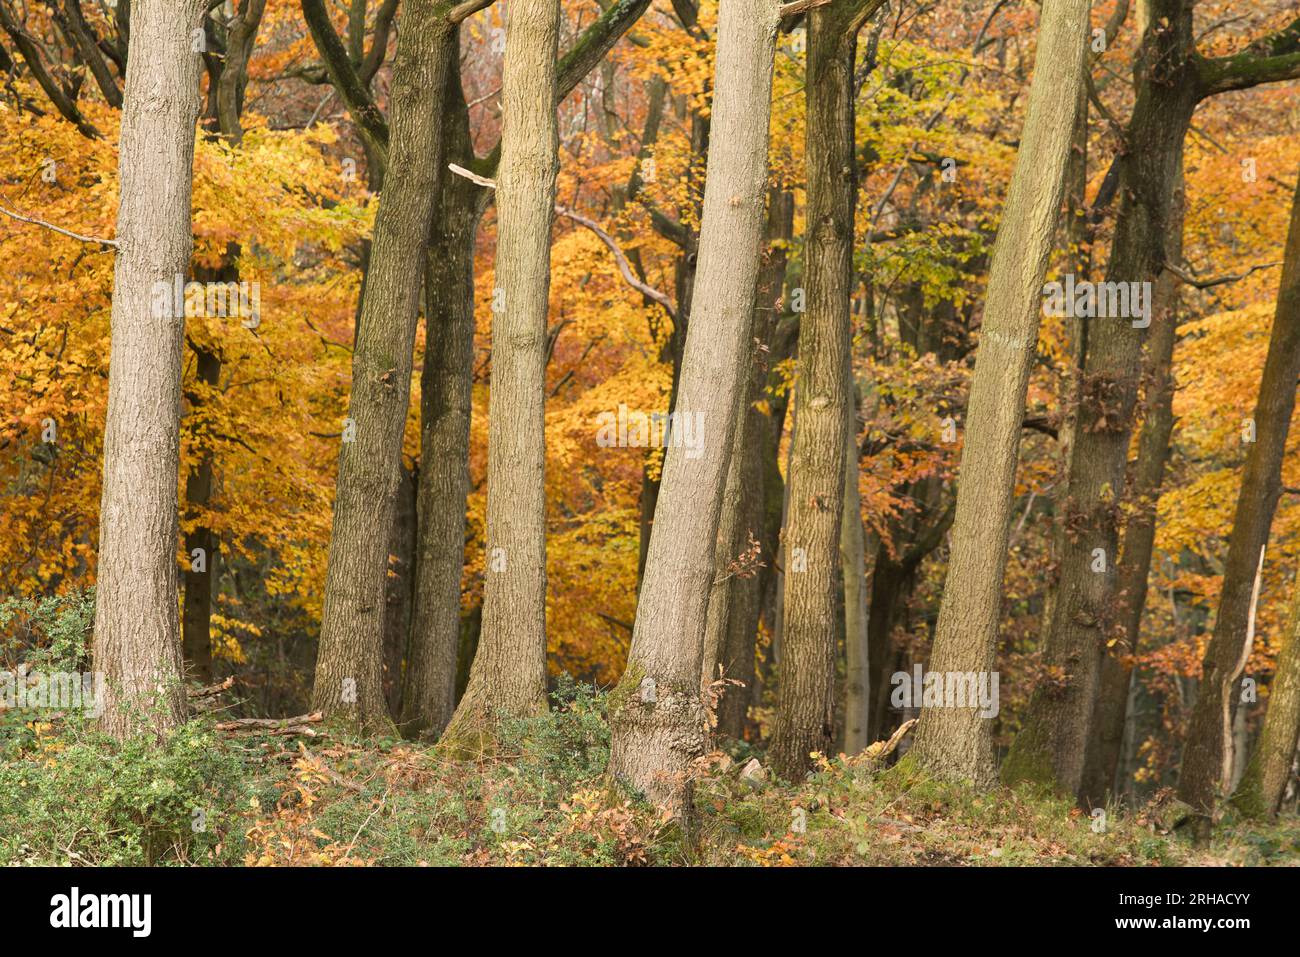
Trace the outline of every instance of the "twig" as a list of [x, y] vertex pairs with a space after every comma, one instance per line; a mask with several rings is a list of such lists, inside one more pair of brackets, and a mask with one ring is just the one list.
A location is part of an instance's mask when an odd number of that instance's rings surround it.
[[364, 789], [359, 785], [343, 777], [340, 773], [329, 767], [300, 741], [298, 745], [301, 755], [324, 774], [330, 781], [346, 789], [361, 793]]
[[99, 245], [105, 248], [119, 248], [116, 241], [102, 238], [83, 235], [60, 227], [38, 218], [25, 216], [18, 213], [0, 203], [0, 212], [17, 221], [42, 227], [75, 240]]
[[343, 860], [347, 860], [355, 846], [357, 841], [362, 833], [377, 813], [385, 806], [388, 795], [391, 789], [391, 784], [385, 791], [378, 804], [357, 830], [343, 856]]

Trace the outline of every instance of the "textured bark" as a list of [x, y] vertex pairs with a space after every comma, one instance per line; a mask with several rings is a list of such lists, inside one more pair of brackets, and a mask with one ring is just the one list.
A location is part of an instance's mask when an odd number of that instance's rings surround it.
[[[1066, 495], [1062, 508], [1064, 531], [1058, 589], [1043, 650], [1043, 662], [1064, 672], [1063, 681], [1040, 683], [1031, 697], [1023, 724], [1003, 767], [1006, 782], [1034, 781], [1075, 797], [1080, 785], [1104, 643], [1115, 624], [1116, 565], [1121, 497], [1125, 488], [1125, 470], [1133, 427], [1145, 331], [1124, 318], [1097, 318], [1086, 322], [1088, 342]], [[1172, 206], [1186, 130], [1197, 101], [1190, 7], [1181, 0], [1159, 0], [1154, 6], [1158, 15], [1143, 39], [1136, 66], [1137, 97], [1126, 137], [1133, 147], [1122, 159], [1120, 192], [1122, 197], [1106, 279], [1113, 282], [1156, 282], [1166, 260]], [[1105, 571], [1092, 570], [1098, 548], [1104, 553]]]
[[[1281, 491], [1281, 469], [1295, 402], [1296, 383], [1300, 373], [1300, 188], [1298, 184], [1285, 250], [1283, 270], [1269, 346], [1255, 411], [1256, 441], [1248, 449], [1236, 508], [1213, 636], [1206, 650], [1200, 687], [1188, 730], [1178, 790], [1179, 798], [1203, 813], [1211, 811], [1217, 795], [1225, 791], [1231, 764], [1228, 754], [1232, 697], [1249, 652], [1246, 641], [1251, 598], [1261, 550], [1267, 541]], [[1273, 741], [1270, 746], [1281, 747], [1285, 742]]]
[[394, 495], [394, 520], [390, 530], [388, 544], [388, 564], [385, 582], [385, 606], [382, 618], [383, 638], [383, 691], [389, 715], [396, 720], [401, 712], [403, 693], [403, 662], [406, 654], [413, 613], [415, 574], [415, 553], [417, 534], [417, 475], [399, 461], [397, 486]]
[[[1148, 346], [1144, 424], [1139, 434], [1137, 460], [1130, 486], [1133, 511], [1126, 521], [1117, 577], [1119, 631], [1113, 636], [1114, 644], [1103, 652], [1097, 695], [1078, 797], [1083, 807], [1103, 806], [1113, 788], [1126, 728], [1132, 671], [1121, 658], [1137, 653], [1156, 533], [1156, 510], [1169, 454], [1174, 421], [1172, 406], [1175, 387], [1171, 365], [1177, 336], [1179, 279], [1165, 270], [1154, 287], [1152, 336]], [[1180, 185], [1171, 217], [1168, 254], [1175, 262], [1181, 258], [1184, 202]]]
[[482, 633], [466, 692], [443, 737], [455, 747], [478, 748], [497, 716], [525, 714], [546, 708], [546, 533], [544, 402], [551, 235], [558, 157], [556, 104], [559, 0], [510, 7], [502, 85], [502, 146], [498, 193], [497, 295], [503, 306], [494, 316], [489, 423], [485, 577]]
[[[1067, 212], [1065, 231], [1067, 268], [1079, 278], [1090, 278], [1092, 228], [1086, 201], [1088, 180], [1089, 103], [1086, 84], [1079, 90], [1070, 160], [1066, 172]], [[1064, 342], [1063, 349], [1067, 359], [1061, 385], [1061, 411], [1055, 453], [1058, 465], [1058, 477], [1053, 487], [1061, 493], [1054, 500], [1062, 498], [1068, 485], [1070, 459], [1076, 426], [1080, 384], [1087, 345], [1082, 318], [1066, 317], [1063, 321]], [[1065, 530], [1061, 509], [1053, 507], [1050, 545], [1052, 567], [1057, 567], [1064, 548]], [[1043, 630], [1050, 626], [1057, 592], [1057, 577], [1053, 572], [1046, 583], [1041, 619]]]
[[714, 135], [708, 164], [697, 278], [677, 404], [678, 412], [702, 421], [704, 442], [693, 458], [679, 445], [667, 452], [627, 668], [609, 702], [612, 731], [610, 774], [655, 801], [682, 812], [690, 809], [689, 767], [704, 752], [708, 738], [700, 695], [703, 631], [714, 568], [714, 551], [735, 423], [733, 419], [738, 394], [744, 389], [761, 250], [773, 65], [779, 9], [777, 0], [722, 0], [719, 13], [712, 122]]
[[[992, 257], [981, 339], [971, 386], [948, 572], [929, 667], [932, 672], [991, 672], [995, 669], [1003, 574], [1006, 565], [1017, 461], [1029, 371], [1034, 357], [1041, 306], [1041, 287], [1059, 216], [1079, 87], [1083, 83], [1089, 4], [1086, 0], [1060, 0], [1043, 5], [1037, 56], [1020, 147]], [[923, 710], [911, 754], [939, 775], [990, 785], [996, 774], [989, 723], [975, 708], [940, 708]]]
[[[458, 690], [465, 688], [459, 665], [473, 661], [462, 654], [460, 602], [464, 557], [470, 421], [473, 380], [474, 307], [473, 268], [477, 225], [492, 193], [461, 177], [445, 176], [434, 216], [425, 279], [427, 335], [421, 382], [421, 458], [416, 606], [410, 639], [401, 727], [410, 736], [438, 737], [452, 717]], [[590, 25], [561, 59], [557, 71], [557, 101], [563, 98], [644, 12], [649, 0], [618, 0]], [[452, 70], [447, 77], [442, 115], [445, 155], [430, 157], [429, 161], [444, 168], [448, 159], [489, 176], [495, 172], [499, 151], [479, 161], [470, 142], [468, 111], [458, 71]]]
[[388, 531], [392, 525], [404, 426], [410, 398], [410, 380], [425, 248], [442, 171], [428, 162], [440, 153], [441, 125], [438, 115], [446, 72], [456, 66], [447, 60], [449, 25], [441, 4], [428, 0], [407, 4], [391, 82], [392, 125], [389, 167], [377, 217], [353, 363], [353, 381], [348, 415], [353, 441], [342, 441], [319, 651], [312, 700], [313, 709], [346, 716], [364, 730], [386, 730], [392, 726], [382, 690], [382, 622], [388, 554]]
[[1291, 610], [1291, 623], [1278, 655], [1275, 676], [1269, 690], [1267, 709], [1255, 751], [1233, 798], [1233, 804], [1246, 816], [1257, 818], [1275, 817], [1279, 811], [1292, 770], [1300, 735], [1300, 587]]
[[[182, 615], [182, 645], [187, 674], [205, 684], [212, 682], [212, 655], [210, 627], [213, 586], [217, 572], [218, 538], [205, 524], [198, 524], [185, 536], [183, 561], [185, 570]], [[185, 499], [191, 518], [199, 519], [198, 510], [211, 504], [214, 464], [212, 452], [204, 451], [186, 478]], [[197, 380], [209, 387], [216, 387], [221, 369], [221, 360], [217, 354], [206, 349], [195, 347]], [[194, 571], [193, 558], [196, 549], [203, 550], [203, 571]], [[191, 400], [191, 406], [198, 406], [201, 401], [196, 394]]]
[[856, 410], [851, 406], [846, 409], [846, 448], [844, 474], [845, 487], [841, 529], [841, 552], [845, 624], [845, 683], [844, 752], [851, 755], [859, 752], [872, 743], [869, 735], [870, 713], [870, 668], [868, 622], [868, 594], [865, 565], [866, 533], [861, 512]]
[[119, 204], [112, 304], [109, 393], [104, 435], [103, 473], [93, 654], [95, 670], [103, 674], [101, 729], [120, 738], [144, 728], [163, 735], [183, 722], [185, 711], [178, 609], [176, 551], [179, 534], [177, 496], [184, 316], [155, 315], [153, 291], [157, 282], [169, 287], [187, 272], [191, 251], [191, 183], [201, 61], [190, 49], [189, 32], [199, 24], [199, 4], [137, 0], [133, 6], [130, 69], [126, 84], [119, 145]]
[[768, 755], [775, 769], [788, 778], [800, 778], [812, 765], [812, 752], [830, 752], [834, 734], [833, 691], [838, 620], [836, 597], [840, 563], [839, 542], [845, 483], [846, 428], [852, 403], [847, 378], [851, 332], [850, 303], [856, 174], [854, 147], [854, 72], [857, 26], [850, 30], [847, 15], [856, 12], [852, 4], [817, 8], [809, 14], [806, 96], [807, 237], [805, 242], [807, 310], [800, 323], [797, 372], [798, 433], [792, 438], [789, 483], [790, 502], [784, 536], [786, 555], [783, 604], [782, 657], [778, 672], [776, 725]]
[[[473, 295], [474, 242], [484, 197], [481, 188], [461, 177], [444, 177], [434, 218], [425, 274], [426, 349], [421, 377], [421, 467], [418, 497], [417, 584], [400, 725], [405, 736], [439, 736], [454, 713], [465, 541], [466, 499], [469, 489], [468, 457], [472, 400], [472, 368], [475, 327]], [[468, 115], [458, 71], [450, 71], [443, 108], [445, 148], [453, 161], [468, 168], [473, 158], [469, 140]]]
[[760, 273], [751, 341], [752, 347], [748, 383], [741, 393], [719, 527], [715, 582], [710, 593], [705, 631], [702, 676], [705, 687], [717, 678], [720, 664], [726, 677], [741, 682], [743, 686], [727, 686], [718, 707], [718, 732], [737, 739], [743, 735], [755, 668], [755, 642], [760, 610], [760, 568], [752, 565], [738, 570], [729, 567], [738, 557], [749, 552], [751, 539], [760, 545], [756, 560], [766, 566], [773, 560], [764, 540], [763, 458], [768, 444], [764, 440], [770, 428], [766, 415], [755, 406], [766, 393], [770, 368], [770, 345], [775, 329], [776, 302], [780, 297], [787, 263], [786, 246], [793, 229], [793, 196], [787, 192], [771, 192], [769, 199], [767, 234], [768, 247]]
[[[679, 249], [674, 271], [676, 318], [661, 353], [661, 359], [670, 363], [672, 374], [668, 411], [675, 411], [679, 388], [682, 364], [693, 297], [699, 246], [699, 233], [686, 226], [678, 225], [672, 237]], [[694, 182], [699, 159], [708, 155], [711, 129], [710, 117], [696, 112], [690, 116], [691, 138], [691, 160], [686, 169], [683, 191], [690, 199], [678, 212], [678, 223], [698, 221], [700, 214]], [[654, 452], [646, 456], [640, 500], [640, 530], [638, 565], [638, 593], [644, 576], [661, 479], [651, 474]], [[689, 15], [682, 23], [689, 33], [694, 29], [695, 19]], [[691, 14], [699, 12], [694, 8], [688, 8]]]
[[[182, 643], [187, 672], [205, 685], [212, 681], [211, 619], [213, 586], [217, 579], [219, 539], [207, 525], [199, 524], [185, 537], [184, 561], [192, 564], [185, 571], [182, 616]], [[244, 0], [227, 31], [225, 59], [209, 61], [209, 69], [216, 63], [215, 76], [210, 74], [216, 108], [216, 131], [211, 135], [223, 137], [231, 146], [239, 146], [243, 138], [242, 117], [249, 62], [265, 8], [265, 0]], [[211, 501], [215, 462], [211, 449], [206, 447], [197, 465], [187, 477], [185, 490], [186, 508], [195, 520]], [[194, 267], [195, 279], [200, 282], [238, 283], [239, 244], [229, 243], [217, 268]], [[206, 385], [213, 388], [219, 380], [222, 367], [221, 354], [190, 343], [197, 360], [197, 378]], [[201, 573], [192, 569], [193, 550], [202, 548], [206, 567]], [[187, 394], [192, 416], [201, 406], [204, 398], [198, 393]], [[201, 429], [204, 417], [195, 415]]]
[[220, 127], [236, 143], [242, 138], [241, 118], [244, 104], [244, 96], [248, 80], [248, 66], [267, 0], [242, 0], [227, 28], [225, 56], [216, 90], [216, 104]]

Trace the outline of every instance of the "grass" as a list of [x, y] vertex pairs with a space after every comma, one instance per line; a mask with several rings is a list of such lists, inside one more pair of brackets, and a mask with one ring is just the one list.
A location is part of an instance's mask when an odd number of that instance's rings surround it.
[[206, 719], [193, 722], [161, 749], [106, 741], [74, 722], [21, 722], [0, 714], [0, 864], [363, 865], [662, 865], [781, 866], [874, 865], [930, 866], [1300, 864], [1300, 821], [1292, 817], [1267, 827], [1224, 821], [1210, 844], [1200, 848], [1164, 828], [1159, 800], [1136, 813], [1109, 808], [1102, 821], [1061, 800], [1003, 789], [988, 794], [931, 779], [905, 758], [886, 770], [863, 758], [825, 758], [805, 782], [752, 784], [738, 774], [752, 750], [743, 743], [719, 754], [695, 784], [695, 818], [691, 832], [606, 781], [609, 740], [605, 696], [569, 683], [548, 715], [504, 724], [490, 759], [450, 761], [430, 747], [397, 740], [351, 740], [335, 730], [310, 738], [218, 733]]

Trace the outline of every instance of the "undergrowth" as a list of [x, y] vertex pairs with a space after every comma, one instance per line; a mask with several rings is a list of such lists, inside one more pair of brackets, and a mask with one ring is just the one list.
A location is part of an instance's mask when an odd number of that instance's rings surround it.
[[449, 865], [576, 865], [621, 866], [696, 864], [755, 866], [860, 865], [1161, 865], [1295, 863], [1300, 860], [1300, 824], [1293, 817], [1267, 827], [1225, 820], [1212, 843], [1200, 849], [1167, 830], [1157, 807], [1086, 814], [1064, 801], [1005, 790], [985, 793], [931, 779], [905, 757], [886, 770], [864, 756], [821, 758], [808, 780], [795, 784], [739, 773], [755, 752], [743, 743], [719, 753], [694, 784], [695, 817], [689, 834], [658, 811], [611, 785], [604, 774], [610, 749], [605, 695], [566, 680], [546, 715], [503, 723], [493, 756], [472, 762], [447, 760], [430, 747], [397, 740], [364, 741], [321, 730], [314, 737], [218, 732], [210, 718], [194, 720], [159, 748], [144, 740], [119, 744], [97, 736], [73, 718], [0, 717], [0, 864]]

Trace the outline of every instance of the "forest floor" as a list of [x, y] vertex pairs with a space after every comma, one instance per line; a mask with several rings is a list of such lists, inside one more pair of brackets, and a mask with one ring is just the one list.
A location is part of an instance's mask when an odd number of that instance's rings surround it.
[[1210, 843], [1199, 847], [1169, 829], [1169, 800], [1162, 794], [1142, 810], [1086, 814], [1064, 801], [1003, 790], [984, 795], [928, 779], [905, 758], [886, 770], [866, 757], [825, 759], [802, 784], [782, 783], [750, 763], [755, 757], [744, 743], [717, 754], [695, 782], [695, 818], [690, 832], [607, 783], [608, 734], [603, 698], [579, 687], [546, 716], [505, 726], [495, 754], [477, 761], [447, 761], [433, 748], [399, 740], [360, 741], [325, 727], [289, 736], [262, 730], [222, 731], [211, 717], [194, 720], [160, 749], [141, 742], [116, 745], [62, 719], [20, 722], [0, 714], [0, 864], [449, 865], [971, 865], [1209, 865], [1300, 864], [1300, 819], [1267, 826], [1223, 821]]

